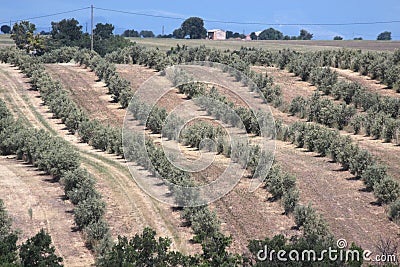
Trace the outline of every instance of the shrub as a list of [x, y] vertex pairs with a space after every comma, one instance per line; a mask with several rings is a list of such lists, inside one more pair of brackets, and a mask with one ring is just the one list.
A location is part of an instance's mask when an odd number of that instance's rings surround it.
[[317, 216], [315, 211], [310, 204], [306, 206], [301, 205], [297, 205], [294, 210], [294, 218], [296, 225], [296, 227], [300, 228], [301, 227], [309, 220], [310, 220], [316, 217]]
[[293, 212], [295, 209], [299, 200], [299, 191], [296, 189], [294, 187], [283, 193], [282, 199], [282, 203], [284, 208], [284, 213], [287, 215]]
[[95, 222], [92, 223], [85, 227], [84, 231], [85, 235], [86, 244], [90, 249], [94, 249], [98, 247], [105, 236], [109, 234], [109, 228], [108, 224], [104, 221], [100, 219], [99, 221]]
[[63, 185], [66, 196], [68, 192], [73, 190], [73, 189], [77, 188], [78, 183], [82, 182], [82, 181], [87, 179], [91, 179], [90, 175], [86, 169], [80, 168], [74, 169], [76, 170], [66, 172], [61, 180], [61, 182]]
[[354, 154], [350, 159], [349, 168], [352, 174], [357, 175], [357, 177], [360, 177], [367, 168], [375, 163], [373, 158], [369, 151], [365, 150], [361, 150]]
[[292, 189], [295, 188], [296, 182], [296, 178], [292, 175], [281, 171], [280, 167], [278, 167], [274, 166], [272, 170], [269, 173], [267, 177], [267, 188], [268, 190], [271, 194], [274, 199], [281, 199], [285, 192], [287, 192]]
[[387, 168], [383, 166], [374, 164], [367, 166], [367, 167], [363, 173], [362, 172], [361, 178], [364, 182], [368, 190], [372, 190], [376, 184], [379, 184], [383, 179], [387, 177]]
[[[209, 123], [202, 121], [200, 121], [184, 129], [183, 136], [184, 141], [185, 145], [188, 145], [193, 147], [200, 148], [200, 143], [203, 139], [207, 138], [213, 140], [214, 142], [218, 139], [217, 138], [224, 135], [224, 131], [222, 127], [218, 126], [216, 127]], [[216, 150], [209, 147], [208, 150], [212, 151]]]
[[120, 97], [120, 101], [121, 107], [125, 109], [126, 108], [128, 107], [131, 100], [134, 94], [130, 88], [123, 88], [125, 89], [121, 90]]
[[97, 198], [89, 198], [87, 199], [82, 201], [76, 206], [74, 210], [75, 218], [75, 222], [78, 228], [83, 229], [87, 226], [92, 223], [98, 222], [104, 214], [105, 210], [105, 203], [101, 200]]
[[145, 228], [142, 233], [135, 234], [130, 240], [126, 237], [119, 236], [117, 241], [103, 257], [97, 260], [96, 265], [108, 267], [109, 266], [196, 266], [200, 265], [199, 259], [189, 256], [185, 256], [178, 252], [172, 251], [170, 247], [172, 242], [169, 238], [156, 237], [156, 232], [149, 228]]
[[297, 114], [299, 114], [300, 119], [301, 118], [304, 118], [309, 115], [306, 114], [307, 108], [307, 101], [304, 97], [300, 96], [298, 96], [292, 100], [289, 109], [289, 113], [293, 116]]
[[79, 204], [80, 202], [90, 198], [96, 198], [100, 199], [101, 198], [100, 194], [96, 191], [94, 187], [95, 181], [91, 177], [78, 181], [75, 187], [71, 190], [67, 192], [67, 195], [73, 204]]
[[396, 129], [399, 128], [400, 124], [400, 121], [390, 118], [388, 118], [385, 122], [382, 132], [383, 132], [383, 137], [385, 142], [391, 142], [396, 136]]
[[311, 71], [310, 76], [310, 80], [312, 84], [317, 86], [319, 90], [323, 91], [325, 95], [330, 95], [332, 88], [336, 83], [338, 79], [338, 77], [337, 73], [333, 71], [328, 67], [327, 68], [323, 67], [325, 68], [315, 68]]
[[194, 215], [191, 222], [193, 231], [196, 236], [194, 237], [196, 241], [200, 242], [199, 243], [207, 237], [209, 237], [213, 236], [217, 233], [219, 232], [220, 223], [216, 215], [216, 213], [211, 211], [207, 209], [200, 209]]
[[169, 114], [166, 120], [162, 129], [162, 136], [170, 140], [178, 140], [179, 137], [180, 127], [184, 125], [184, 121], [179, 117], [174, 114]]
[[55, 254], [55, 249], [52, 245], [51, 236], [42, 229], [41, 229], [39, 233], [33, 237], [29, 239], [23, 244], [21, 245], [20, 250], [20, 254], [21, 262], [23, 266], [64, 266], [60, 264], [63, 260], [63, 259]]
[[[335, 161], [341, 164], [343, 168], [343, 170], [349, 170], [350, 167], [353, 162], [356, 166], [356, 162], [354, 162], [353, 157], [358, 153], [359, 149], [359, 147], [351, 142], [351, 138], [347, 136], [348, 137], [342, 138], [338, 138], [338, 140], [334, 140], [329, 150], [334, 161]], [[356, 168], [355, 166], [353, 167]]]
[[157, 134], [161, 133], [163, 126], [168, 114], [164, 108], [160, 108], [156, 106], [155, 106], [150, 113], [146, 125], [146, 127], [150, 129], [153, 133]]
[[398, 223], [400, 222], [400, 199], [398, 199], [392, 203], [391, 204], [389, 210], [389, 215], [390, 219]]
[[374, 194], [377, 198], [378, 203], [383, 204], [387, 204], [396, 200], [400, 195], [400, 187], [399, 183], [391, 178], [387, 177], [383, 179], [378, 183], [374, 185]]
[[316, 217], [308, 217], [305, 221], [303, 227], [303, 231], [305, 239], [311, 242], [315, 242], [315, 240], [326, 239], [324, 238], [329, 238], [330, 233], [326, 222], [322, 216], [318, 215], [314, 216]]
[[96, 120], [84, 120], [79, 126], [78, 132], [81, 142], [88, 143], [94, 136], [94, 134], [96, 130], [99, 126], [99, 122]]
[[355, 134], [359, 134], [362, 126], [363, 125], [364, 117], [362, 114], [358, 114], [352, 118], [350, 125], [352, 126], [354, 133]]

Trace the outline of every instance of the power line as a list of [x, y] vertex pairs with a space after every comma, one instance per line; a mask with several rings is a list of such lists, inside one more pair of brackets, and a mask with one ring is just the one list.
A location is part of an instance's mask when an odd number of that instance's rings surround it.
[[93, 8], [100, 10], [113, 12], [126, 14], [142, 16], [150, 17], [163, 18], [168, 19], [181, 20], [185, 20], [185, 18], [179, 17], [166, 16], [158, 15], [147, 14], [143, 13], [133, 12], [118, 10], [110, 9], [95, 7]]
[[[383, 21], [363, 22], [358, 22], [336, 23], [285, 23], [251, 22], [229, 21], [219, 20], [203, 19], [205, 22], [229, 24], [246, 25], [274, 26], [341, 26], [364, 25], [389, 24], [400, 23], [400, 20]], [[97, 7], [93, 7], [94, 9], [125, 14], [157, 18], [169, 19], [182, 21], [187, 19], [183, 17], [159, 15], [148, 14], [146, 13], [125, 11], [121, 10], [112, 9]], [[84, 10], [91, 9], [91, 7], [85, 7], [81, 8], [67, 11], [38, 16], [11, 21], [0, 22], [0, 24], [6, 24], [12, 22], [16, 22], [26, 20], [31, 20], [49, 17], [65, 14], [72, 13]]]
[[4, 22], [0, 22], [0, 24], [10, 23], [10, 22], [27, 21], [37, 19], [49, 17], [65, 14], [70, 13], [72, 13], [83, 10], [90, 9], [90, 7], [85, 7], [83, 8], [72, 10], [61, 12], [45, 15], [44, 15], [33, 17], [21, 19], [16, 20], [12, 21], [12, 20]]
[[[400, 23], [400, 20], [383, 21], [367, 22], [359, 22], [337, 23], [270, 23], [254, 22], [250, 22], [228, 21], [218, 20], [202, 19], [206, 22], [219, 23], [229, 24], [248, 25], [261, 25], [266, 26], [264, 25], [275, 26], [339, 26], [362, 25], [385, 24]], [[120, 10], [110, 9], [105, 8], [95, 7], [95, 9], [119, 13], [134, 15], [150, 17], [169, 19], [178, 20], [184, 20], [187, 18], [170, 16], [156, 15], [149, 14], [137, 12], [132, 12]]]

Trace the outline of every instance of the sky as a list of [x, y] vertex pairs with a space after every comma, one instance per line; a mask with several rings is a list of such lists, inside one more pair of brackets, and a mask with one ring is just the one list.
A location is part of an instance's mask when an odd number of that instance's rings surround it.
[[[334, 36], [340, 35], [346, 39], [361, 37], [365, 39], [375, 39], [380, 32], [391, 31], [393, 40], [400, 40], [400, 23], [366, 25], [326, 26], [309, 25], [299, 26], [287, 26], [279, 24], [320, 24], [387, 21], [400, 20], [400, 0], [386, 0], [378, 1], [366, 0], [362, 1], [346, 0], [325, 1], [321, 0], [282, 0], [278, 1], [234, 0], [203, 0], [199, 1], [181, 0], [147, 0], [143, 1], [127, 0], [123, 1], [113, 0], [71, 0], [67, 1], [55, 0], [19, 0], [15, 1], [3, 1], [0, 16], [0, 25], [9, 24], [9, 20], [13, 21], [88, 7], [94, 4], [94, 23], [110, 23], [114, 25], [116, 35], [127, 29], [144, 30], [151, 30], [156, 34], [161, 34], [163, 27], [165, 35], [171, 33], [174, 29], [179, 28], [183, 20], [151, 17], [101, 10], [95, 8], [112, 9], [121, 11], [179, 18], [185, 18], [196, 16], [203, 18], [207, 29], [220, 29], [249, 34], [271, 27], [281, 31], [286, 35], [298, 35], [301, 29], [305, 29], [314, 34], [314, 39], [332, 40]], [[39, 31], [49, 31], [52, 21], [58, 21], [64, 18], [76, 18], [83, 27], [83, 31], [90, 30], [90, 8], [71, 13], [29, 20], [35, 23]], [[244, 23], [255, 22], [262, 23], [262, 25], [236, 24], [225, 23], [231, 21]], [[213, 22], [216, 20], [225, 22]]]

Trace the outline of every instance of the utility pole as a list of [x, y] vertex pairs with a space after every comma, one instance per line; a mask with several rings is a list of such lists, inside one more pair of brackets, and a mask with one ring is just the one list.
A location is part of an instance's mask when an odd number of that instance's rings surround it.
[[93, 8], [94, 8], [92, 4], [91, 7], [91, 51], [93, 51], [94, 41], [94, 35], [93, 37], [94, 32], [93, 27], [94, 29], [94, 15]]
[[164, 36], [164, 26], [162, 26], [162, 36]]

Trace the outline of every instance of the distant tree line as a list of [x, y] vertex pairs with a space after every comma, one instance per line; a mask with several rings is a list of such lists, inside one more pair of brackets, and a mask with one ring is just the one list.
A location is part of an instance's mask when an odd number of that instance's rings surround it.
[[[64, 19], [58, 22], [51, 22], [52, 30], [49, 32], [42, 31], [39, 35], [51, 35], [52, 38], [47, 38], [45, 46], [51, 48], [56, 43], [67, 46], [78, 46], [81, 48], [90, 48], [90, 34], [82, 32], [82, 27], [76, 19], [71, 19]], [[156, 37], [153, 31], [147, 30], [137, 31], [133, 29], [125, 30], [122, 35], [113, 35], [114, 25], [106, 23], [107, 24], [97, 23], [95, 31], [95, 35], [96, 51], [102, 55], [106, 54], [102, 50], [109, 52], [116, 48], [123, 47], [125, 44], [122, 37], [135, 37], [152, 38]], [[204, 20], [199, 17], [190, 17], [183, 22], [180, 27], [176, 29], [170, 34], [164, 34], [156, 36], [159, 38], [170, 38], [183, 39], [187, 38], [194, 39], [204, 39], [207, 35], [207, 31], [204, 25]], [[260, 34], [253, 32], [249, 35], [252, 40], [312, 40], [313, 34], [302, 28], [298, 36], [293, 36], [285, 35], [280, 31], [273, 28], [264, 29]], [[25, 21], [15, 24], [13, 28], [7, 25], [2, 25], [0, 30], [4, 33], [11, 33], [18, 34], [21, 30], [15, 29], [15, 25], [25, 25], [22, 29], [27, 33], [31, 34], [36, 38], [36, 42], [42, 42], [38, 35], [34, 35], [36, 29], [35, 25]], [[237, 38], [244, 39], [247, 35], [227, 30], [226, 35], [227, 39]], [[378, 35], [377, 40], [392, 40], [391, 32], [385, 31]], [[343, 40], [343, 37], [338, 35], [333, 38], [335, 40]], [[96, 37], [99, 32], [103, 33], [100, 39]], [[362, 40], [361, 36], [353, 39], [356, 40]], [[41, 49], [34, 49], [35, 52]]]
[[[36, 26], [28, 21], [22, 21], [13, 25], [11, 38], [15, 41], [17, 47], [25, 50], [29, 53], [39, 55], [64, 46], [75, 46], [81, 48], [91, 48], [91, 41], [89, 33], [83, 33], [82, 28], [76, 19], [72, 18], [73, 19], [64, 19], [58, 22], [51, 22], [52, 28], [49, 33], [43, 33], [50, 36], [48, 38], [44, 38], [39, 34], [35, 34]], [[118, 48], [121, 48], [129, 45], [130, 41], [121, 36], [113, 34], [114, 28], [112, 24], [105, 23], [107, 24], [97, 23], [94, 32], [94, 50], [101, 55], [104, 55]], [[141, 34], [152, 37], [151, 32], [142, 31]]]
[[253, 40], [257, 39], [260, 40], [310, 40], [313, 38], [313, 34], [309, 33], [308, 31], [304, 29], [300, 30], [300, 32], [299, 36], [293, 36], [283, 35], [283, 33], [273, 28], [268, 28], [260, 33], [258, 37], [257, 37], [255, 33], [253, 33], [250, 35]]

